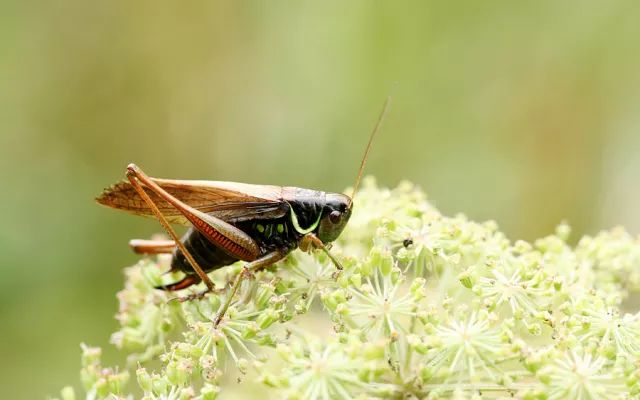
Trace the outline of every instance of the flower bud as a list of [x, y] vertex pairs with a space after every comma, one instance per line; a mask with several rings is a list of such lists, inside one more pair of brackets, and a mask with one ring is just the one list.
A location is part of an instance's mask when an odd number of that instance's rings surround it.
[[472, 289], [473, 283], [472, 277], [468, 270], [466, 270], [458, 274], [458, 279], [462, 285], [468, 289]]
[[136, 375], [138, 384], [142, 390], [146, 393], [151, 392], [152, 388], [152, 380], [150, 375], [145, 368], [140, 367], [136, 371]]
[[208, 383], [205, 383], [200, 392], [201, 398], [203, 400], [215, 400], [220, 392], [220, 387], [218, 386], [212, 385]]

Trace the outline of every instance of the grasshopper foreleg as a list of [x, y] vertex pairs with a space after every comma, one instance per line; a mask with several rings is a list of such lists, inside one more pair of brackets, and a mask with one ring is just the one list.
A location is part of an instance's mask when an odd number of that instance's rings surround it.
[[341, 270], [343, 269], [343, 267], [337, 258], [333, 256], [329, 250], [329, 247], [322, 242], [315, 234], [309, 233], [304, 236], [301, 240], [299, 246], [300, 250], [307, 252], [313, 249], [319, 249], [323, 251], [330, 259], [336, 267], [336, 269]]

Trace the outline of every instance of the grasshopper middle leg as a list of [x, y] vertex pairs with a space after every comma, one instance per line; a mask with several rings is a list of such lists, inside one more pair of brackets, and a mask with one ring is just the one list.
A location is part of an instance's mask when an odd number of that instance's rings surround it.
[[224, 303], [219, 310], [214, 322], [214, 327], [218, 326], [224, 317], [241, 284], [244, 279], [251, 276], [253, 272], [254, 272], [267, 267], [284, 258], [285, 254], [279, 251], [274, 251], [254, 261], [247, 263], [235, 278], [229, 293]]

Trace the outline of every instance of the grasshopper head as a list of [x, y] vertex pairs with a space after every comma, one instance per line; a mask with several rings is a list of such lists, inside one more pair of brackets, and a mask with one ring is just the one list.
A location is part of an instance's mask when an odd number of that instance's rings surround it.
[[320, 240], [324, 243], [328, 243], [336, 240], [343, 230], [350, 218], [352, 209], [351, 208], [352, 200], [347, 196], [342, 194], [332, 193], [326, 193], [326, 204], [324, 207], [322, 216], [319, 225], [317, 235]]

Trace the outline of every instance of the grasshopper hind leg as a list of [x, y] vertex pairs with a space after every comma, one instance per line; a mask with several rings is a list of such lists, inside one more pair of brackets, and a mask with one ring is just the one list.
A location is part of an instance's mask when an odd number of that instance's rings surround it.
[[176, 246], [175, 241], [171, 240], [157, 240], [133, 239], [129, 241], [130, 248], [137, 254], [151, 255], [158, 254], [169, 254], [173, 252]]
[[[129, 242], [129, 245], [135, 253], [147, 255], [164, 254], [168, 254], [175, 253], [176, 249], [175, 241], [171, 240], [152, 240], [134, 239]], [[168, 284], [153, 287], [156, 289], [167, 291], [176, 291], [185, 289], [201, 282], [201, 279], [196, 275], [192, 275], [188, 274], [182, 279], [176, 282]], [[164, 273], [167, 274], [178, 271], [180, 269], [173, 264], [170, 269]]]
[[155, 288], [166, 291], [175, 291], [182, 290], [197, 284], [201, 282], [201, 279], [196, 275], [188, 275], [179, 281], [169, 284], [156, 286]]

